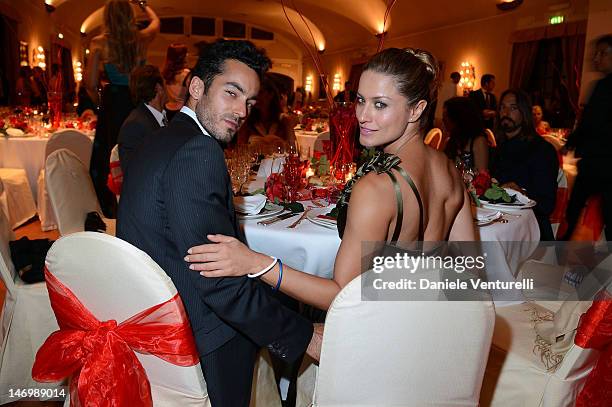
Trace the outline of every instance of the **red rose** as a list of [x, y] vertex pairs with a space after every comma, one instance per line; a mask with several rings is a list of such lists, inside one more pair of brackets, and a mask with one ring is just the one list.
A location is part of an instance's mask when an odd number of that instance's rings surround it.
[[4, 128], [5, 124], [5, 121], [0, 119], [0, 128]]
[[481, 170], [475, 177], [472, 182], [478, 196], [484, 195], [485, 191], [491, 187], [491, 176], [487, 170]]

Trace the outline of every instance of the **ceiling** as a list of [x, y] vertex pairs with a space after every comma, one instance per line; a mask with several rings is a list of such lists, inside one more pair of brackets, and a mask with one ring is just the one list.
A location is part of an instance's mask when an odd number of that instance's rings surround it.
[[[299, 10], [306, 19], [308, 26], [314, 33], [318, 47], [324, 46], [328, 53], [352, 47], [376, 44], [375, 34], [381, 31], [383, 18], [386, 8], [386, 0], [284, 0], [293, 22], [298, 28], [301, 37], [311, 41], [306, 28], [296, 12], [292, 8]], [[501, 0], [397, 0], [392, 10], [388, 24], [388, 38], [398, 37], [474, 20], [493, 17], [503, 13], [494, 5]], [[194, 15], [225, 18], [240, 21], [273, 31], [291, 38], [300, 47], [300, 41], [287, 21], [280, 0], [229, 0], [223, 1], [203, 0], [149, 0], [149, 4], [160, 17], [169, 16]], [[45, 0], [57, 8], [52, 17], [77, 33], [89, 16], [87, 31], [92, 30], [101, 22], [101, 12], [97, 17], [91, 15], [104, 6], [105, 0]], [[523, 14], [531, 9], [556, 4], [563, 0], [525, 1], [517, 11]], [[572, 0], [565, 0], [568, 5]]]

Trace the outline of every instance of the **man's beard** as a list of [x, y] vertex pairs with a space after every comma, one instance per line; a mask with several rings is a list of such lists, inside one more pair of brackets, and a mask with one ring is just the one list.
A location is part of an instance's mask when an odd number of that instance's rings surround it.
[[508, 117], [504, 117], [500, 119], [500, 126], [505, 133], [511, 133], [515, 131], [520, 128], [520, 124], [515, 122], [512, 118]]
[[211, 117], [210, 111], [204, 109], [204, 113], [200, 113], [200, 109], [196, 109], [196, 116], [202, 125], [209, 133], [212, 137], [219, 141], [223, 143], [229, 143], [237, 132], [230, 129], [219, 129], [215, 126], [215, 122], [213, 117]]

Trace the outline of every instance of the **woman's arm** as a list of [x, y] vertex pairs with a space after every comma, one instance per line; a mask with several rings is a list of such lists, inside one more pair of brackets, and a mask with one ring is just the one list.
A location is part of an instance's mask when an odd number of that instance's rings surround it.
[[144, 10], [148, 17], [150, 21], [149, 25], [143, 29], [139, 31], [141, 38], [147, 41], [151, 41], [160, 30], [160, 22], [159, 18], [150, 6], [146, 6]]
[[488, 170], [489, 158], [489, 147], [485, 136], [478, 136], [474, 141], [473, 145], [474, 165], [477, 170]]
[[477, 241], [476, 236], [472, 213], [471, 210], [471, 201], [467, 192], [464, 187], [461, 185], [457, 187], [463, 189], [463, 204], [452, 225], [449, 234], [449, 241]]
[[[371, 253], [362, 253], [362, 242], [375, 241], [385, 241], [388, 233], [389, 226], [395, 210], [394, 192], [390, 181], [380, 182], [381, 177], [389, 177], [385, 174], [371, 174], [360, 180], [355, 186], [352, 193], [344, 236], [335, 261], [333, 280], [326, 279], [308, 274], [283, 265], [283, 275], [280, 290], [291, 297], [320, 309], [327, 310], [338, 293], [345, 286], [361, 272], [361, 258]], [[191, 269], [201, 271], [204, 277], [236, 276], [256, 272], [265, 268], [271, 262], [268, 256], [254, 252], [234, 238], [215, 235], [208, 238], [217, 244], [202, 245], [190, 249], [190, 253], [185, 260], [193, 263]], [[279, 266], [278, 265], [261, 277], [264, 282], [275, 287], [279, 277]], [[377, 199], [381, 196], [388, 196], [390, 199]]]

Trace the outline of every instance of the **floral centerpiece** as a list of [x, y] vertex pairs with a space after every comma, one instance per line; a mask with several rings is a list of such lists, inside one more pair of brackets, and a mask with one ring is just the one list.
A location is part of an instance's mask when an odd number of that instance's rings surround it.
[[468, 173], [464, 172], [463, 177], [468, 191], [472, 200], [476, 206], [481, 207], [482, 205], [481, 200], [491, 203], [507, 203], [514, 202], [517, 198], [513, 195], [509, 195], [505, 189], [499, 185], [499, 182], [494, 178], [492, 178], [488, 170], [482, 170], [475, 173]]

